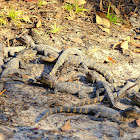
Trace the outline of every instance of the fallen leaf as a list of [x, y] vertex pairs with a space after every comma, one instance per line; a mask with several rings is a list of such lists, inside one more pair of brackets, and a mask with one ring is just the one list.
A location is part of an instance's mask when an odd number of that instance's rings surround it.
[[100, 0], [100, 11], [103, 11], [104, 10], [102, 2], [102, 0]]
[[112, 58], [111, 57], [107, 57], [106, 61], [111, 61], [112, 63], [116, 63], [116, 61]]
[[86, 1], [84, 0], [63, 0], [66, 2], [72, 4], [77, 4], [78, 6], [86, 4]]
[[127, 37], [122, 40], [124, 40], [130, 42], [131, 38], [130, 40], [130, 36], [127, 36]]
[[37, 25], [36, 23], [36, 28], [40, 27], [41, 25], [41, 20], [38, 20]]
[[115, 12], [118, 16], [120, 16], [120, 12], [116, 7], [115, 5], [111, 4], [111, 7]]
[[68, 131], [71, 127], [70, 122], [70, 118], [60, 129], [64, 132]]
[[99, 26], [101, 29], [109, 34], [110, 34], [110, 29], [102, 27], [103, 26]]
[[137, 125], [140, 127], [140, 118], [136, 120]]
[[120, 47], [124, 50], [127, 50], [128, 48], [128, 41], [123, 41], [125, 42], [122, 42]]
[[122, 41], [115, 43], [112, 48], [115, 49], [120, 47], [118, 46], [120, 46]]
[[27, 15], [23, 15], [22, 18], [25, 22], [32, 23], [29, 16]]
[[106, 28], [110, 28], [110, 21], [109, 20], [104, 13], [97, 11], [96, 14], [96, 23], [100, 25], [102, 25]]
[[74, 38], [71, 40], [77, 43], [81, 43], [82, 45], [83, 42], [81, 38]]
[[5, 88], [4, 90], [0, 92], [0, 96], [1, 95], [7, 90]]

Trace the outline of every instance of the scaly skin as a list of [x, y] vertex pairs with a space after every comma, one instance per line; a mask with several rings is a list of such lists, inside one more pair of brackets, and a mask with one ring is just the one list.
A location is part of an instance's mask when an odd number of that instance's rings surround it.
[[102, 65], [98, 63], [93, 60], [89, 59], [85, 56], [84, 55], [80, 56], [73, 55], [69, 55], [68, 59], [66, 60], [69, 62], [76, 64], [81, 64], [81, 63], [86, 66], [87, 66], [87, 68], [93, 69], [100, 73], [105, 77], [108, 82], [113, 83], [114, 83], [114, 79], [112, 77]]
[[140, 92], [136, 93], [137, 92], [130, 92], [132, 93], [128, 93], [127, 96], [129, 98], [134, 102], [134, 104], [140, 107]]
[[97, 87], [97, 91], [96, 92], [98, 98], [99, 94], [98, 91], [101, 91], [99, 90], [103, 88], [103, 91], [105, 89], [106, 94], [108, 98], [111, 102], [113, 106], [115, 106], [114, 97], [113, 93], [108, 82], [101, 77], [97, 72], [91, 72], [93, 73], [90, 72], [86, 73], [86, 76], [89, 77], [87, 78], [93, 81], [93, 84], [96, 80], [97, 84], [96, 83]]
[[99, 64], [94, 61], [89, 59], [79, 50], [75, 48], [70, 48], [66, 50], [60, 55], [60, 56], [54, 67], [50, 73], [51, 76], [55, 75], [55, 74], [60, 66], [63, 66], [61, 65], [65, 62], [70, 62], [74, 64], [78, 64], [77, 65], [81, 64], [81, 63], [89, 68], [93, 69], [102, 74], [110, 83], [114, 83], [114, 79], [112, 77], [101, 65], [102, 64]]
[[69, 55], [76, 55], [74, 54], [79, 55], [81, 55], [79, 56], [83, 55], [82, 51], [81, 51], [77, 48], [69, 48], [63, 52], [58, 59], [56, 63], [50, 73], [51, 76], [54, 76], [60, 66], [62, 66], [64, 63], [65, 62], [68, 60]]
[[55, 91], [66, 92], [66, 93], [77, 94], [78, 92], [79, 97], [88, 97], [87, 93], [90, 93], [95, 92], [95, 88], [93, 87], [86, 86], [74, 83], [68, 82], [57, 82], [55, 77], [54, 76], [50, 76], [50, 74], [45, 74], [47, 73], [43, 74], [42, 75], [40, 78], [36, 78], [37, 80], [38, 81], [43, 84], [48, 85], [49, 85], [55, 89]]
[[92, 99], [89, 98], [83, 101], [81, 101], [78, 103], [72, 106], [77, 107], [87, 105], [99, 103], [103, 101], [105, 97], [106, 96], [98, 96], [100, 97], [96, 97]]
[[27, 61], [32, 59], [36, 54], [37, 52], [33, 50], [22, 50], [17, 56], [12, 59], [4, 66], [5, 68], [2, 73], [1, 76], [2, 77], [8, 77], [8, 75], [13, 75], [11, 74], [17, 73], [22, 75], [24, 74], [28, 74], [28, 72], [22, 72], [19, 68], [20, 64], [21, 65], [26, 69], [27, 69], [23, 63], [23, 61]]
[[[58, 113], [72, 113], [85, 114], [89, 114], [93, 115], [96, 114], [96, 117], [100, 117], [99, 116], [103, 118], [106, 118], [113, 121], [120, 123], [123, 119], [123, 117], [120, 112], [108, 107], [101, 105], [97, 105], [99, 106], [87, 107], [56, 107], [48, 109], [42, 112], [38, 117], [35, 122], [37, 123], [38, 122], [44, 119], [50, 115]], [[95, 117], [94, 119], [96, 119]]]
[[[132, 82], [127, 82], [127, 84], [117, 93], [118, 95], [116, 99], [115, 98], [115, 102], [116, 102], [125, 95], [128, 90], [129, 93], [131, 88], [136, 87], [136, 90], [138, 85], [136, 83]], [[135, 92], [136, 92], [136, 91], [135, 90]], [[138, 92], [138, 91], [137, 90], [137, 92]], [[127, 94], [128, 94], [128, 93], [127, 92]]]

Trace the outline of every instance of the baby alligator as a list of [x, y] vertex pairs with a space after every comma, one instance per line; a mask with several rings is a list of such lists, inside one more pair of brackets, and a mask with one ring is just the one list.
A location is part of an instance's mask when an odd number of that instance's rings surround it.
[[[60, 113], [70, 113], [85, 114], [94, 115], [93, 119], [96, 120], [104, 120], [106, 118], [110, 120], [118, 123], [122, 123], [123, 119], [124, 121], [126, 116], [126, 118], [131, 117], [135, 118], [140, 117], [140, 113], [139, 109], [138, 109], [134, 107], [126, 108], [128, 109], [118, 111], [114, 109], [101, 105], [97, 105], [99, 106], [85, 107], [56, 107], [48, 109], [44, 111], [39, 115], [35, 121], [35, 123], [37, 123], [42, 120], [44, 119], [50, 115]], [[99, 118], [100, 117], [102, 118]]]
[[96, 89], [93, 87], [81, 85], [76, 83], [68, 82], [58, 82], [54, 76], [49, 76], [51, 75], [45, 73], [41, 75], [41, 77], [36, 78], [37, 80], [38, 81], [43, 84], [48, 85], [54, 88], [55, 90], [55, 94], [57, 91], [64, 92], [76, 95], [78, 92], [78, 96], [82, 98], [83, 97], [88, 97], [88, 94], [86, 93], [95, 93]]

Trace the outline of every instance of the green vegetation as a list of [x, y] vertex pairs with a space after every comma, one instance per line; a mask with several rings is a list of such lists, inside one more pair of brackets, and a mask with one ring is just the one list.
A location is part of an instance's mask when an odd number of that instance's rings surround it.
[[74, 5], [70, 4], [65, 2], [65, 4], [64, 9], [70, 12], [72, 10], [73, 10]]
[[69, 11], [69, 12], [73, 10], [74, 11], [76, 12], [74, 13], [80, 13], [81, 12], [88, 11], [88, 9], [84, 9], [82, 4], [82, 7], [81, 7], [77, 4], [77, 0], [75, 4], [70, 4], [65, 2], [64, 4], [65, 4], [63, 8], [68, 11]]
[[12, 8], [10, 9], [4, 9], [0, 11], [0, 25], [4, 25], [8, 22], [7, 18], [10, 18], [10, 20], [14, 21], [16, 25], [19, 25], [21, 23], [20, 20], [21, 19], [23, 18], [20, 17], [23, 12], [24, 11], [17, 11]]
[[63, 27], [58, 26], [60, 25], [57, 26], [55, 22], [54, 25], [51, 26], [50, 34], [51, 33], [56, 33], [62, 29]]
[[113, 23], [119, 25], [121, 24], [119, 23], [117, 22], [121, 20], [122, 19], [118, 18], [118, 16], [113, 13], [110, 13], [110, 8], [111, 4], [110, 3], [108, 7], [107, 16], [106, 17]]
[[47, 2], [44, 0], [39, 0], [38, 2], [38, 6], [42, 6], [46, 4]]
[[17, 11], [12, 8], [13, 9], [10, 9], [7, 15], [9, 17], [13, 20], [17, 20], [22, 18], [18, 17], [22, 14], [22, 11]]

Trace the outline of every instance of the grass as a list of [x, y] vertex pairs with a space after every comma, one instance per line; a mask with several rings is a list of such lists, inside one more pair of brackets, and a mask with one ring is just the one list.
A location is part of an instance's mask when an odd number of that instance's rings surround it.
[[83, 6], [85, 5], [82, 5], [82, 7], [77, 4], [77, 0], [74, 4], [70, 4], [65, 2], [65, 4], [63, 8], [68, 11], [69, 11], [69, 12], [73, 10], [74, 11], [76, 12], [74, 13], [80, 13], [86, 11], [88, 11], [88, 9], [84, 9]]
[[51, 28], [50, 32], [52, 33], [56, 33], [62, 29], [63, 27], [58, 26], [60, 25], [57, 26], [55, 22], [54, 25], [51, 26]]
[[44, 0], [39, 0], [38, 2], [38, 6], [42, 6], [46, 4], [46, 1]]
[[113, 23], [117, 25], [119, 25], [121, 24], [117, 22], [121, 20], [121, 19], [117, 18], [119, 17], [113, 13], [110, 13], [110, 8], [111, 4], [109, 4], [107, 13], [106, 17]]
[[22, 11], [17, 11], [12, 8], [13, 9], [10, 9], [7, 15], [9, 17], [13, 20], [16, 20], [21, 19], [20, 16], [22, 13]]

